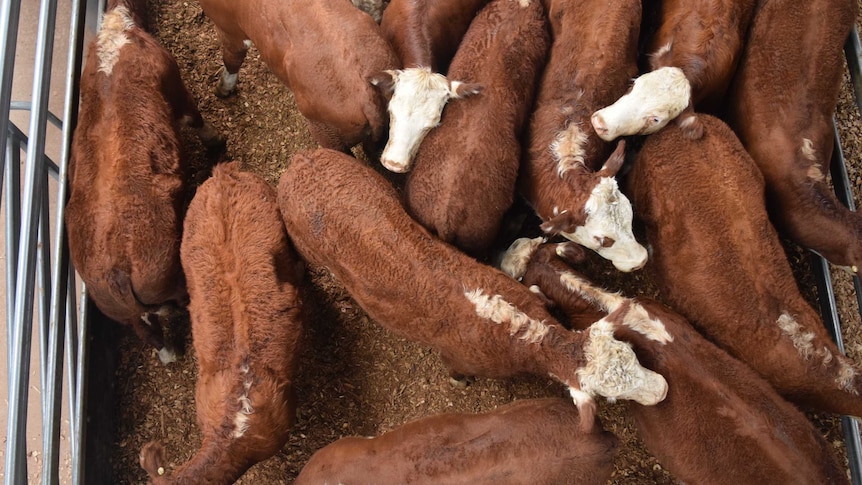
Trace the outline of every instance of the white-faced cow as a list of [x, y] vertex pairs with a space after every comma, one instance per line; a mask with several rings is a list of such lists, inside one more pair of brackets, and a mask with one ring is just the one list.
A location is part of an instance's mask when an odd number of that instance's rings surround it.
[[784, 397], [796, 403], [825, 411], [856, 416], [862, 415], [862, 375], [858, 366], [840, 352], [815, 311], [800, 293], [777, 233], [769, 221], [765, 207], [764, 178], [733, 132], [721, 121], [708, 115], [699, 115], [704, 126], [704, 136], [699, 140], [687, 139], [679, 126], [672, 125], [648, 137], [635, 162], [630, 177], [632, 197], [645, 224], [652, 251], [652, 264], [647, 266], [668, 301], [709, 339], [762, 375]]
[[72, 262], [88, 288], [90, 296], [100, 311], [115, 321], [131, 326], [139, 338], [158, 349], [160, 359], [167, 364], [176, 358], [171, 346], [165, 344], [160, 318], [168, 304], [184, 304], [187, 297], [179, 251], [186, 192], [187, 167], [183, 159], [178, 125], [180, 120], [195, 128], [204, 143], [213, 148], [223, 146], [224, 142], [209, 123], [205, 122], [183, 83], [175, 60], [142, 26], [146, 15], [145, 0], [110, 1], [99, 32], [90, 45], [81, 78], [79, 119], [72, 142], [69, 170], [70, 197], [65, 216]]
[[611, 146], [599, 138], [590, 127], [590, 116], [594, 110], [611, 102], [624, 92], [629, 81], [636, 72], [636, 54], [641, 8], [639, 0], [612, 2], [601, 0], [552, 0], [546, 2], [550, 21], [552, 41], [549, 58], [539, 86], [534, 112], [528, 130], [529, 149], [522, 163], [519, 186], [521, 191], [543, 221], [543, 228], [547, 233], [560, 234], [597, 252], [622, 271], [632, 271], [641, 268], [646, 262], [648, 251], [635, 240], [631, 227], [633, 214], [630, 202], [620, 190], [614, 177], [624, 161], [624, 143], [619, 143], [614, 153], [608, 158]]
[[449, 100], [472, 96], [481, 92], [482, 84], [464, 82], [456, 76], [447, 77], [445, 73], [463, 37], [475, 15], [489, 0], [393, 0], [385, 11], [381, 23], [381, 30], [399, 56], [404, 69], [387, 71], [375, 77], [374, 81], [389, 97], [390, 135], [381, 157], [381, 163], [389, 170], [400, 173], [409, 171], [418, 148], [427, 134], [439, 124], [443, 110]]
[[639, 366], [630, 347], [611, 338], [607, 321], [600, 320], [583, 332], [571, 332], [560, 326], [546, 310], [542, 301], [499, 270], [480, 263], [431, 235], [406, 213], [394, 188], [378, 173], [348, 155], [329, 150], [322, 149], [295, 154], [279, 183], [279, 203], [287, 230], [303, 258], [312, 265], [328, 268], [371, 318], [394, 333], [437, 350], [454, 378], [469, 376], [504, 378], [520, 374], [548, 375], [567, 386], [579, 408], [585, 430], [592, 426], [595, 394], [614, 399], [634, 399], [648, 406], [661, 401], [667, 389], [663, 377]]
[[493, 0], [477, 16], [471, 25], [452, 64], [450, 74], [486, 86], [482, 95], [453, 104], [444, 112], [442, 125], [429, 134], [417, 153], [416, 165], [407, 178], [405, 196], [408, 212], [434, 234], [479, 258], [492, 243], [500, 228], [504, 214], [513, 203], [521, 155], [520, 139], [532, 106], [535, 87], [548, 49], [548, 35], [544, 10], [539, 0]]
[[622, 136], [654, 133], [676, 118], [689, 137], [698, 138], [702, 130], [693, 109], [713, 111], [719, 107], [735, 72], [754, 7], [754, 0], [662, 0], [659, 7], [659, 26], [648, 42], [649, 72], [636, 79], [630, 92], [609, 106], [595, 112], [592, 117], [593, 128], [604, 140], [612, 140]]
[[751, 26], [749, 38], [729, 100], [729, 122], [760, 169], [766, 181], [766, 193], [770, 215], [777, 228], [801, 246], [816, 251], [828, 260], [858, 275], [862, 266], [862, 216], [849, 210], [836, 199], [824, 173], [829, 165], [833, 148], [832, 117], [836, 107], [844, 70], [843, 46], [856, 18], [857, 3], [849, 0], [803, 2], [799, 4], [784, 1], [764, 0], [759, 8]]
[[251, 466], [274, 455], [285, 445], [295, 417], [294, 381], [303, 329], [300, 292], [303, 265], [292, 250], [277, 206], [275, 190], [262, 178], [252, 173], [240, 171], [237, 162], [216, 166], [211, 177], [201, 185], [189, 207], [182, 244], [182, 264], [188, 279], [192, 333], [198, 368], [195, 401], [199, 427], [203, 436], [201, 447], [191, 459], [174, 470], [167, 470], [163, 446], [151, 441], [142, 449], [140, 460], [152, 483], [160, 485], [193, 483], [232, 484]]
[[214, 22], [221, 41], [224, 66], [216, 91], [222, 97], [232, 94], [236, 88], [239, 71], [251, 42], [259, 51], [262, 59], [278, 78], [291, 89], [298, 109], [306, 119], [312, 136], [323, 147], [346, 151], [362, 141], [367, 153], [377, 153], [376, 145], [385, 138], [387, 122], [385, 97], [371, 83], [372, 77], [382, 71], [399, 68], [399, 63], [396, 55], [372, 18], [346, 1], [316, 0], [249, 0], [240, 2], [229, 0], [202, 0], [201, 6], [208, 17]]
[[749, 483], [841, 484], [849, 482], [831, 446], [802, 412], [786, 401], [762, 378], [744, 364], [706, 340], [683, 318], [657, 301], [645, 298], [628, 298], [595, 285], [568, 265], [577, 251], [576, 261], [586, 259], [586, 252], [572, 243], [542, 244], [542, 238], [515, 240], [504, 258], [504, 269], [524, 284], [539, 291], [568, 315], [575, 328], [584, 328], [582, 323], [598, 315], [615, 323], [615, 335], [632, 344], [641, 362], [667, 378], [669, 387], [668, 398], [655, 406], [630, 405], [627, 410], [634, 418], [638, 434], [648, 449], [673, 476], [684, 483], [710, 484]]

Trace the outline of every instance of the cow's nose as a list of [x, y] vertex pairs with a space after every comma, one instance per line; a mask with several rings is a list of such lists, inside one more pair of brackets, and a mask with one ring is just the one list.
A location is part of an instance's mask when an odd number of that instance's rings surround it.
[[592, 115], [591, 120], [594, 129], [598, 135], [603, 138], [607, 135], [609, 131], [606, 123], [604, 119], [598, 111]]

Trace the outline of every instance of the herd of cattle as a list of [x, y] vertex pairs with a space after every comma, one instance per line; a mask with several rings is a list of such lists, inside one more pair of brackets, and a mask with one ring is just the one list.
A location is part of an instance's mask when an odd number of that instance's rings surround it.
[[[170, 306], [188, 306], [199, 369], [195, 400], [203, 444], [191, 461], [168, 471], [162, 445], [147, 443], [139, 458], [152, 483], [233, 483], [251, 466], [276, 454], [287, 440], [296, 409], [293, 384], [302, 340], [305, 264], [327, 268], [373, 320], [393, 333], [436, 350], [456, 382], [470, 375], [501, 379], [523, 374], [551, 377], [567, 389], [572, 399], [522, 400], [484, 414], [446, 414], [417, 420], [376, 438], [344, 438], [316, 452], [297, 478], [296, 484], [506, 483], [517, 484], [607, 483], [618, 441], [597, 420], [595, 399], [627, 400], [640, 438], [665, 469], [683, 483], [848, 483], [842, 463], [799, 408], [862, 417], [862, 370], [840, 352], [797, 287], [776, 230], [856, 275], [862, 265], [862, 219], [834, 200], [823, 173], [832, 151], [831, 124], [842, 76], [842, 46], [856, 19], [855, 0], [353, 0], [198, 0], [221, 38], [224, 65], [215, 94], [229, 97], [236, 87], [240, 67], [251, 43], [274, 74], [289, 87], [320, 149], [295, 154], [276, 187], [233, 163], [218, 164], [185, 209], [188, 180], [177, 128], [180, 121], [196, 129], [205, 146], [219, 151], [226, 141], [201, 116], [171, 55], [147, 33], [145, 0], [110, 0], [99, 34], [91, 45], [81, 81], [80, 114], [73, 142], [66, 221], [73, 262], [99, 309], [156, 348], [165, 364], [176, 358], [162, 331], [161, 319]], [[627, 297], [605, 290], [576, 271], [589, 249], [625, 273], [646, 267], [666, 301]], [[515, 239], [496, 268], [485, 262], [516, 196], [525, 198], [540, 219], [544, 237]], [[406, 175], [401, 188], [349, 153], [359, 143], [372, 162]], [[644, 221], [649, 250], [633, 236], [633, 218]], [[614, 176], [628, 162], [630, 172], [622, 189]]]

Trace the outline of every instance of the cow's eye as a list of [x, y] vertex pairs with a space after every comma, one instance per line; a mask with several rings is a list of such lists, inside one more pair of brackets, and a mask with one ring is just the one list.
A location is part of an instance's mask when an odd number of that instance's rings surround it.
[[595, 237], [595, 239], [599, 244], [602, 248], [607, 248], [613, 246], [614, 242], [616, 241], [612, 238], [608, 237]]

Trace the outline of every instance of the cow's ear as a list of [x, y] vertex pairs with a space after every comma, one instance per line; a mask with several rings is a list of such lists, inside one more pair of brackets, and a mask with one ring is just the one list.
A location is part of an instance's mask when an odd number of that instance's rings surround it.
[[580, 218], [568, 211], [564, 211], [541, 224], [540, 227], [545, 233], [552, 235], [562, 233], [574, 233], [577, 227], [584, 224], [586, 218]]
[[380, 89], [383, 94], [388, 97], [392, 95], [399, 72], [392, 70], [387, 70], [381, 71], [367, 77], [368, 82]]
[[578, 265], [585, 262], [587, 257], [585, 249], [580, 245], [570, 241], [554, 244], [555, 255], [564, 261], [569, 265], [572, 266]]
[[450, 96], [457, 99], [458, 98], [467, 97], [478, 94], [484, 89], [483, 85], [476, 83], [468, 83], [457, 81], [452, 81], [450, 84]]
[[608, 177], [612, 177], [617, 174], [624, 162], [625, 158], [625, 140], [620, 140], [618, 143], [616, 148], [600, 170], [598, 172], [600, 176]]

